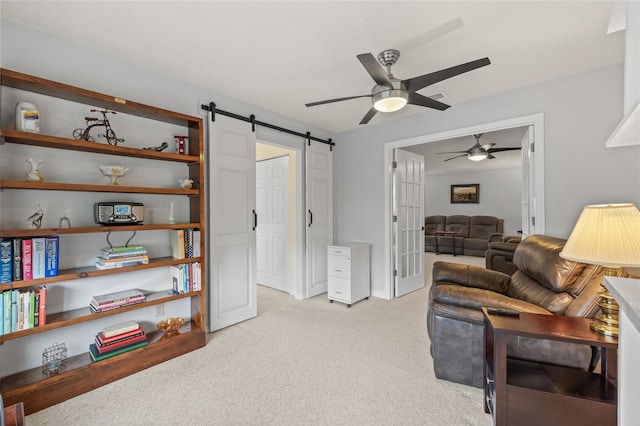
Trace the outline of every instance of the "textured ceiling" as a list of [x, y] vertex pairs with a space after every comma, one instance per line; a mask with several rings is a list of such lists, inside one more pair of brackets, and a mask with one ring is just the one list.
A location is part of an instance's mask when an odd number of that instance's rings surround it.
[[[450, 79], [419, 91], [426, 96], [442, 90], [448, 95], [444, 102], [454, 105], [478, 98], [601, 67], [622, 63], [624, 54], [623, 32], [607, 34], [613, 3], [596, 1], [498, 1], [494, 2], [420, 1], [317, 1], [255, 1], [162, 1], [111, 1], [3, 1], [0, 5], [3, 17], [54, 35], [234, 98], [336, 133], [354, 129], [371, 106], [370, 99], [364, 98], [309, 108], [304, 103], [331, 98], [369, 94], [374, 83], [356, 58], [357, 54], [370, 52], [375, 55], [386, 48], [401, 49], [401, 57], [392, 70], [396, 77], [405, 79], [489, 56], [491, 65]], [[397, 113], [377, 114], [369, 125], [425, 111], [423, 107], [409, 106]]]

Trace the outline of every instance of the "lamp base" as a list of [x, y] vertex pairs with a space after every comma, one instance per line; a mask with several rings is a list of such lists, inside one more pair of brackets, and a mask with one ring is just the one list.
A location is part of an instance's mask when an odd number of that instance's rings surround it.
[[[601, 310], [601, 312], [590, 325], [590, 329], [593, 331], [607, 336], [618, 337], [619, 333], [619, 306], [610, 292], [602, 285], [603, 291], [599, 293], [600, 297], [597, 303]], [[605, 275], [622, 277], [629, 276], [627, 272], [622, 268], [617, 268], [605, 267]]]

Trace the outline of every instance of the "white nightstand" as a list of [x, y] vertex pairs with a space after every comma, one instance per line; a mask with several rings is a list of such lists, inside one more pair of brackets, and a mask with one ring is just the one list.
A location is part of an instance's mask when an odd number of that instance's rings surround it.
[[370, 295], [369, 245], [362, 243], [351, 243], [340, 245], [328, 246], [328, 298], [331, 303], [335, 300], [344, 303], [350, 308], [352, 304], [364, 299], [368, 299]]

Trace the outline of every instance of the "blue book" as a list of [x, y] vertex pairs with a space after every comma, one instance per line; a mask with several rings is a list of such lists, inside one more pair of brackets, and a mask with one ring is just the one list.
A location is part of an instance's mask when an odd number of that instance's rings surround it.
[[58, 275], [59, 257], [59, 236], [52, 236], [46, 237], [45, 244], [45, 251], [46, 255], [45, 260], [45, 277], [52, 277]]
[[5, 239], [0, 241], [0, 283], [11, 283], [13, 278], [13, 260], [12, 247], [13, 245], [11, 239]]
[[22, 280], [22, 238], [15, 238], [12, 240], [13, 246], [13, 281], [18, 281]]
[[2, 297], [4, 301], [3, 303], [4, 307], [3, 312], [3, 334], [8, 334], [12, 332], [12, 327], [11, 329], [12, 321], [12, 291], [9, 290], [2, 293]]
[[32, 239], [32, 279], [45, 278], [46, 262], [46, 256], [45, 243], [46, 239], [43, 237], [37, 237]]
[[12, 294], [11, 301], [11, 331], [14, 332], [19, 331], [19, 302], [19, 290], [15, 289], [10, 293]]

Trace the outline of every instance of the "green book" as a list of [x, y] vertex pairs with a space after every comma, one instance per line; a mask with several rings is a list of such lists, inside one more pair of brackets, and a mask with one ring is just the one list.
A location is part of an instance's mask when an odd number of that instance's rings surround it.
[[3, 317], [3, 334], [8, 334], [12, 332], [12, 291], [8, 290], [2, 293], [4, 301]]
[[93, 361], [98, 361], [112, 357], [132, 350], [137, 348], [142, 347], [148, 344], [147, 340], [128, 346], [118, 350], [103, 354], [100, 354], [98, 351], [95, 343], [90, 344], [89, 349], [90, 354]]
[[30, 328], [34, 328], [37, 324], [35, 324], [35, 308], [36, 310], [35, 303], [35, 292], [33, 291], [29, 291], [30, 302], [29, 309], [30, 309], [29, 316]]

